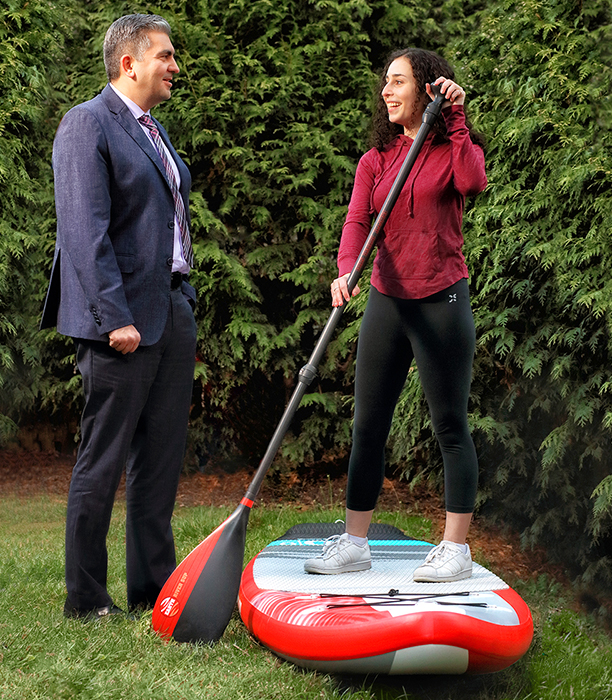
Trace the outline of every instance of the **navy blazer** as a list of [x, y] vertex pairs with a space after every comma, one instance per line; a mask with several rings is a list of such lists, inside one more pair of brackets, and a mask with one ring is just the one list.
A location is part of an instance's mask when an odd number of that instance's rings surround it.
[[[62, 120], [54, 140], [53, 159], [57, 221], [57, 238], [51, 278], [40, 328], [56, 326], [60, 333], [77, 338], [106, 341], [109, 331], [133, 324], [141, 335], [141, 346], [151, 345], [158, 341], [165, 327], [169, 305], [174, 229], [174, 202], [163, 164], [154, 146], [128, 108], [109, 85], [97, 97], [71, 109]], [[172, 146], [164, 129], [156, 122], [161, 135], [178, 166], [181, 180], [180, 189], [189, 222], [190, 173]], [[195, 290], [183, 281], [183, 293], [195, 304]]]

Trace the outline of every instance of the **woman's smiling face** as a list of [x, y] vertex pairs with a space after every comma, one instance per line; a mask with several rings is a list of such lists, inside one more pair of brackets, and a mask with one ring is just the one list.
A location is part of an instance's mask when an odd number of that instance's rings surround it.
[[410, 61], [405, 57], [396, 58], [390, 65], [386, 77], [386, 84], [382, 92], [382, 96], [386, 104], [390, 121], [403, 126], [406, 134], [414, 132], [420, 127], [422, 115], [425, 108], [426, 99], [418, 92]]

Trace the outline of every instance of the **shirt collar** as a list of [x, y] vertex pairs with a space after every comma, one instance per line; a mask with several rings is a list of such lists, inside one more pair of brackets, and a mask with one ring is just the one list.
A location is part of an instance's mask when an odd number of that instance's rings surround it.
[[124, 103], [137, 121], [142, 115], [146, 114], [150, 117], [150, 111], [146, 112], [133, 101], [125, 95], [117, 88], [112, 83], [108, 83], [111, 88]]

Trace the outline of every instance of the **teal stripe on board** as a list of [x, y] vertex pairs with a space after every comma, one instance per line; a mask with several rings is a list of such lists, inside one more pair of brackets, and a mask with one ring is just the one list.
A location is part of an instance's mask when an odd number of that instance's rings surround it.
[[[434, 546], [430, 543], [422, 541], [410, 540], [369, 540], [370, 547], [375, 546], [396, 546], [409, 547], [426, 546], [430, 547]], [[278, 546], [305, 546], [322, 545], [325, 543], [325, 539], [315, 538], [304, 538], [306, 539], [286, 540], [276, 540], [267, 545], [267, 547]]]

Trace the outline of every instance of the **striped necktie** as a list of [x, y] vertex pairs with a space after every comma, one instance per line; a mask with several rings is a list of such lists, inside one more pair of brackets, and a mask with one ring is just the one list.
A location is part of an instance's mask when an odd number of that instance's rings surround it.
[[173, 197], [175, 208], [175, 215], [180, 230], [183, 253], [185, 260], [191, 269], [193, 266], [193, 252], [183, 199], [180, 194], [177, 181], [173, 170], [170, 163], [162, 140], [156, 125], [150, 116], [144, 114], [137, 120], [150, 131], [154, 145], [163, 163]]

